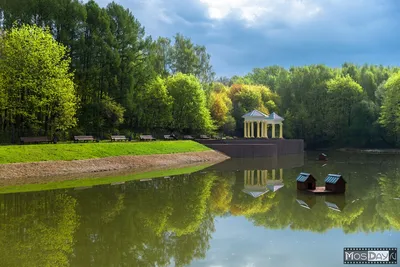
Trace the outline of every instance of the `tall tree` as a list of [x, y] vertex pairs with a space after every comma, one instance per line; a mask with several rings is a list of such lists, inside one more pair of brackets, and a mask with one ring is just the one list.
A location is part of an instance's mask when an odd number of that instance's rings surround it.
[[199, 79], [201, 83], [206, 84], [212, 82], [214, 78], [215, 74], [212, 70], [212, 67], [210, 63], [210, 55], [206, 52], [206, 48], [203, 46], [196, 45], [192, 43], [191, 39], [187, 38], [180, 34], [176, 34], [174, 38], [174, 43], [170, 51], [170, 55], [171, 69], [173, 73], [193, 74]]
[[388, 79], [385, 85], [385, 93], [383, 99], [382, 109], [381, 111], [380, 122], [390, 135], [394, 143], [398, 143], [400, 139], [400, 71]]
[[353, 123], [354, 115], [354, 105], [360, 102], [365, 96], [363, 89], [359, 84], [352, 79], [350, 75], [343, 76], [345, 77], [339, 76], [327, 82], [328, 95], [329, 115], [328, 132], [331, 138], [335, 140], [339, 140], [349, 134], [349, 126]]
[[135, 110], [136, 114], [138, 118], [138, 125], [140, 129], [147, 131], [152, 130], [158, 130], [162, 129], [169, 128], [170, 124], [172, 121], [172, 99], [168, 92], [166, 87], [165, 82], [162, 78], [157, 77], [146, 85], [144, 90], [140, 92], [138, 100], [140, 103]]
[[55, 41], [50, 33], [36, 26], [25, 25], [7, 31], [2, 41], [0, 67], [0, 79], [7, 100], [4, 121], [6, 127], [14, 127], [20, 134], [28, 132], [36, 133], [42, 129], [48, 134], [57, 130], [66, 130], [76, 125], [75, 115], [77, 106], [74, 84], [72, 80], [73, 76], [69, 70], [70, 60], [66, 53], [66, 48]]
[[179, 73], [167, 79], [167, 88], [173, 100], [172, 113], [174, 121], [172, 126], [177, 130], [183, 132], [196, 132], [201, 131], [208, 132], [214, 129], [212, 122], [210, 113], [207, 107], [205, 92], [202, 90], [201, 85], [195, 76]]

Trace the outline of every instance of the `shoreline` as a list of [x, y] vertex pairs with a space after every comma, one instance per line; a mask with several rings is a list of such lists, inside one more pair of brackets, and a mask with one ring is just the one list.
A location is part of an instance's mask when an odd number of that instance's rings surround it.
[[341, 149], [337, 149], [337, 151], [346, 152], [351, 152], [369, 154], [400, 154], [400, 149], [364, 149], [346, 148], [339, 148]]
[[79, 160], [67, 161], [49, 161], [25, 163], [0, 164], [0, 186], [14, 184], [27, 184], [66, 180], [73, 179], [80, 179], [79, 175], [102, 173], [129, 172], [142, 172], [183, 167], [190, 165], [204, 163], [217, 163], [230, 158], [219, 152], [212, 150], [198, 152], [191, 152], [168, 154], [162, 154], [131, 156], [119, 156], [103, 158]]

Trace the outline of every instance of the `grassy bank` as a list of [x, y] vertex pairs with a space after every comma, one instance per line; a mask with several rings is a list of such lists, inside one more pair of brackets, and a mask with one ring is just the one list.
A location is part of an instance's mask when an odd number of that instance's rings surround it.
[[121, 182], [125, 182], [142, 179], [157, 178], [171, 176], [193, 173], [201, 170], [213, 164], [205, 163], [207, 164], [196, 165], [182, 168], [165, 170], [159, 170], [147, 172], [116, 176], [104, 177], [95, 178], [95, 177], [82, 178], [73, 180], [58, 181], [40, 184], [33, 184], [17, 185], [0, 187], [0, 194], [15, 193], [29, 192], [51, 190], [64, 189], [84, 187], [89, 187], [99, 185], [109, 184]]
[[210, 149], [194, 141], [157, 141], [153, 142], [130, 142], [108, 143], [85, 143], [77, 144], [73, 143], [67, 144], [53, 144], [0, 146], [0, 164], [30, 162], [49, 161], [64, 160], [68, 161], [85, 159], [102, 158], [114, 156], [133, 155], [169, 154], [173, 153], [196, 152], [206, 151]]

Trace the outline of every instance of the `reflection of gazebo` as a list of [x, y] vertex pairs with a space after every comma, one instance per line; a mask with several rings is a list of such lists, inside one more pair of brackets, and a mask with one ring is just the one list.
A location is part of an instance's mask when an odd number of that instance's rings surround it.
[[[275, 125], [278, 124], [280, 125], [280, 129], [279, 138], [283, 138], [283, 123], [282, 123], [284, 119], [275, 113], [271, 113], [270, 115], [267, 115], [262, 112], [257, 110], [254, 110], [242, 116], [244, 119], [244, 138], [268, 138], [268, 125], [272, 125], [272, 138], [275, 138]], [[254, 129], [254, 125], [256, 122], [256, 128], [257, 132], [255, 137]]]
[[275, 179], [275, 170], [272, 170], [272, 179], [268, 179], [269, 174], [269, 170], [244, 170], [244, 189], [241, 191], [252, 196], [256, 198], [270, 191], [274, 192], [278, 190], [284, 186], [282, 182], [283, 171], [281, 168], [280, 173], [280, 179], [278, 180]]

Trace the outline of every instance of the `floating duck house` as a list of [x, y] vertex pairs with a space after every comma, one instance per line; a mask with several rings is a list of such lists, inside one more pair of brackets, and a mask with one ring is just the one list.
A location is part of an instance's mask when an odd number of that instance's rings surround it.
[[297, 189], [302, 191], [311, 190], [315, 190], [316, 188], [316, 180], [311, 174], [307, 173], [300, 173], [296, 180], [297, 180]]
[[302, 191], [310, 192], [316, 194], [329, 194], [344, 193], [346, 189], [346, 182], [341, 175], [337, 174], [328, 174], [325, 180], [325, 187], [316, 187], [316, 180], [311, 174], [307, 173], [300, 173], [296, 179], [297, 183], [297, 190]]
[[326, 191], [330, 191], [333, 193], [344, 193], [346, 189], [346, 182], [343, 178], [342, 175], [336, 174], [328, 174], [328, 175], [325, 179], [325, 189]]

